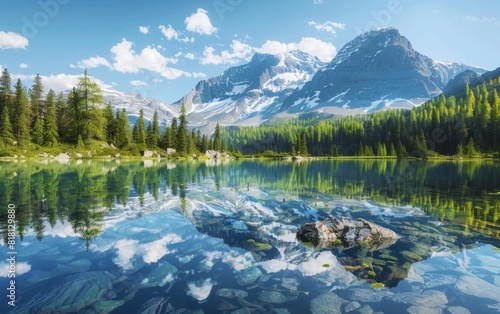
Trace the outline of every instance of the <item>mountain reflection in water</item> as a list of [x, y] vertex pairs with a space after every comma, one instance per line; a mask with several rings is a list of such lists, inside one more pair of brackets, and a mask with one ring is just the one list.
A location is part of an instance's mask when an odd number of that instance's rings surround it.
[[[336, 299], [343, 310], [349, 300], [383, 311], [412, 305], [401, 301], [399, 292], [380, 292], [387, 300], [376, 305], [359, 296], [365, 284], [399, 288], [401, 281], [421, 291], [422, 299], [430, 290], [426, 285], [412, 286], [416, 282], [427, 282], [420, 263], [433, 264], [434, 257], [447, 259], [466, 269], [475, 262], [474, 273], [481, 278], [492, 278], [488, 284], [496, 287], [486, 264], [487, 258], [477, 257], [475, 251], [485, 254], [485, 247], [499, 247], [500, 182], [495, 181], [500, 166], [492, 162], [427, 162], [410, 166], [407, 161], [384, 160], [354, 161], [327, 160], [301, 163], [266, 161], [237, 161], [225, 164], [189, 161], [170, 162], [162, 161], [133, 162], [91, 161], [63, 166], [54, 163], [0, 162], [0, 226], [5, 244], [7, 240], [6, 204], [15, 203], [20, 267], [19, 284], [25, 296], [15, 312], [51, 311], [60, 302], [64, 303], [68, 312], [85, 310], [90, 313], [119, 313], [125, 309], [140, 313], [152, 309], [165, 312], [175, 309], [218, 309], [221, 313], [245, 308], [263, 312], [282, 307], [293, 313], [300, 313], [321, 305], [317, 298]], [[395, 231], [401, 238], [391, 246], [377, 250], [364, 245], [346, 248], [317, 248], [304, 246], [294, 236], [302, 224], [323, 220], [328, 215], [365, 219]], [[464, 306], [466, 302], [476, 303], [471, 288], [480, 281], [464, 276], [462, 271], [453, 287], [445, 284], [449, 306]], [[479, 308], [490, 310], [494, 296], [488, 296]], [[326, 296], [322, 294], [340, 288], [345, 292]], [[449, 292], [464, 294], [461, 298], [450, 299]], [[87, 285], [99, 287], [96, 293], [86, 289]], [[86, 296], [81, 300], [72, 299], [71, 294]], [[438, 275], [451, 281], [444, 271]]]

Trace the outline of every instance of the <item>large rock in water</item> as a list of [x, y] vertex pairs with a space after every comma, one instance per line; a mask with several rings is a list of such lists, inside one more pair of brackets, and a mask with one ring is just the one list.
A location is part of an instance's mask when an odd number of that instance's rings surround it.
[[367, 245], [370, 251], [378, 250], [386, 248], [395, 243], [400, 237], [393, 231], [360, 218], [355, 220], [344, 217], [337, 217], [329, 216], [323, 222], [309, 223], [304, 224], [297, 232], [297, 238], [303, 242], [310, 242], [317, 248], [329, 248], [343, 250], [359, 245]]

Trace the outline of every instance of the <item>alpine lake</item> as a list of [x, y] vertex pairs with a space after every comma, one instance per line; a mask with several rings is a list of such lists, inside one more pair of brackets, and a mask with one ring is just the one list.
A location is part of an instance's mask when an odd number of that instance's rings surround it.
[[[73, 160], [67, 164], [38, 160], [0, 161], [0, 227], [2, 231], [0, 270], [0, 313], [498, 313], [500, 309], [500, 163], [488, 161], [323, 160], [299, 162], [260, 160], [213, 161], [121, 160]], [[362, 243], [352, 248], [319, 249], [297, 240], [296, 233], [302, 224], [324, 220], [329, 215], [364, 219], [397, 232], [401, 239], [387, 248], [372, 250]], [[8, 205], [14, 204], [16, 222], [15, 307], [8, 305], [9, 284]]]

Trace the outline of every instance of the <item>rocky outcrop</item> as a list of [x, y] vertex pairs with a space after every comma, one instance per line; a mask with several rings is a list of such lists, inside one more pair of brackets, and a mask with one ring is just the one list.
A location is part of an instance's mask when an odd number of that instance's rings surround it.
[[359, 245], [368, 246], [370, 251], [378, 250], [389, 247], [397, 241], [400, 237], [393, 231], [360, 218], [355, 220], [344, 217], [335, 217], [329, 216], [324, 221], [313, 223], [306, 223], [297, 231], [297, 238], [303, 242], [307, 242], [311, 243], [317, 248], [329, 248], [343, 250]]
[[213, 150], [207, 150], [205, 154], [209, 159], [231, 159], [234, 158], [225, 152], [220, 152]]

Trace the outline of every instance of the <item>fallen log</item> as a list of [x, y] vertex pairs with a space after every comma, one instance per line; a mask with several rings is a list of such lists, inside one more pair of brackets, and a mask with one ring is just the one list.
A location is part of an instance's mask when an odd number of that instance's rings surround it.
[[345, 217], [337, 217], [329, 216], [324, 221], [304, 224], [298, 231], [296, 235], [301, 242], [310, 243], [316, 248], [327, 248], [339, 250], [345, 250], [355, 246], [364, 246], [370, 251], [380, 250], [388, 247], [395, 243], [400, 237], [393, 231], [360, 218], [356, 219], [352, 219]]

